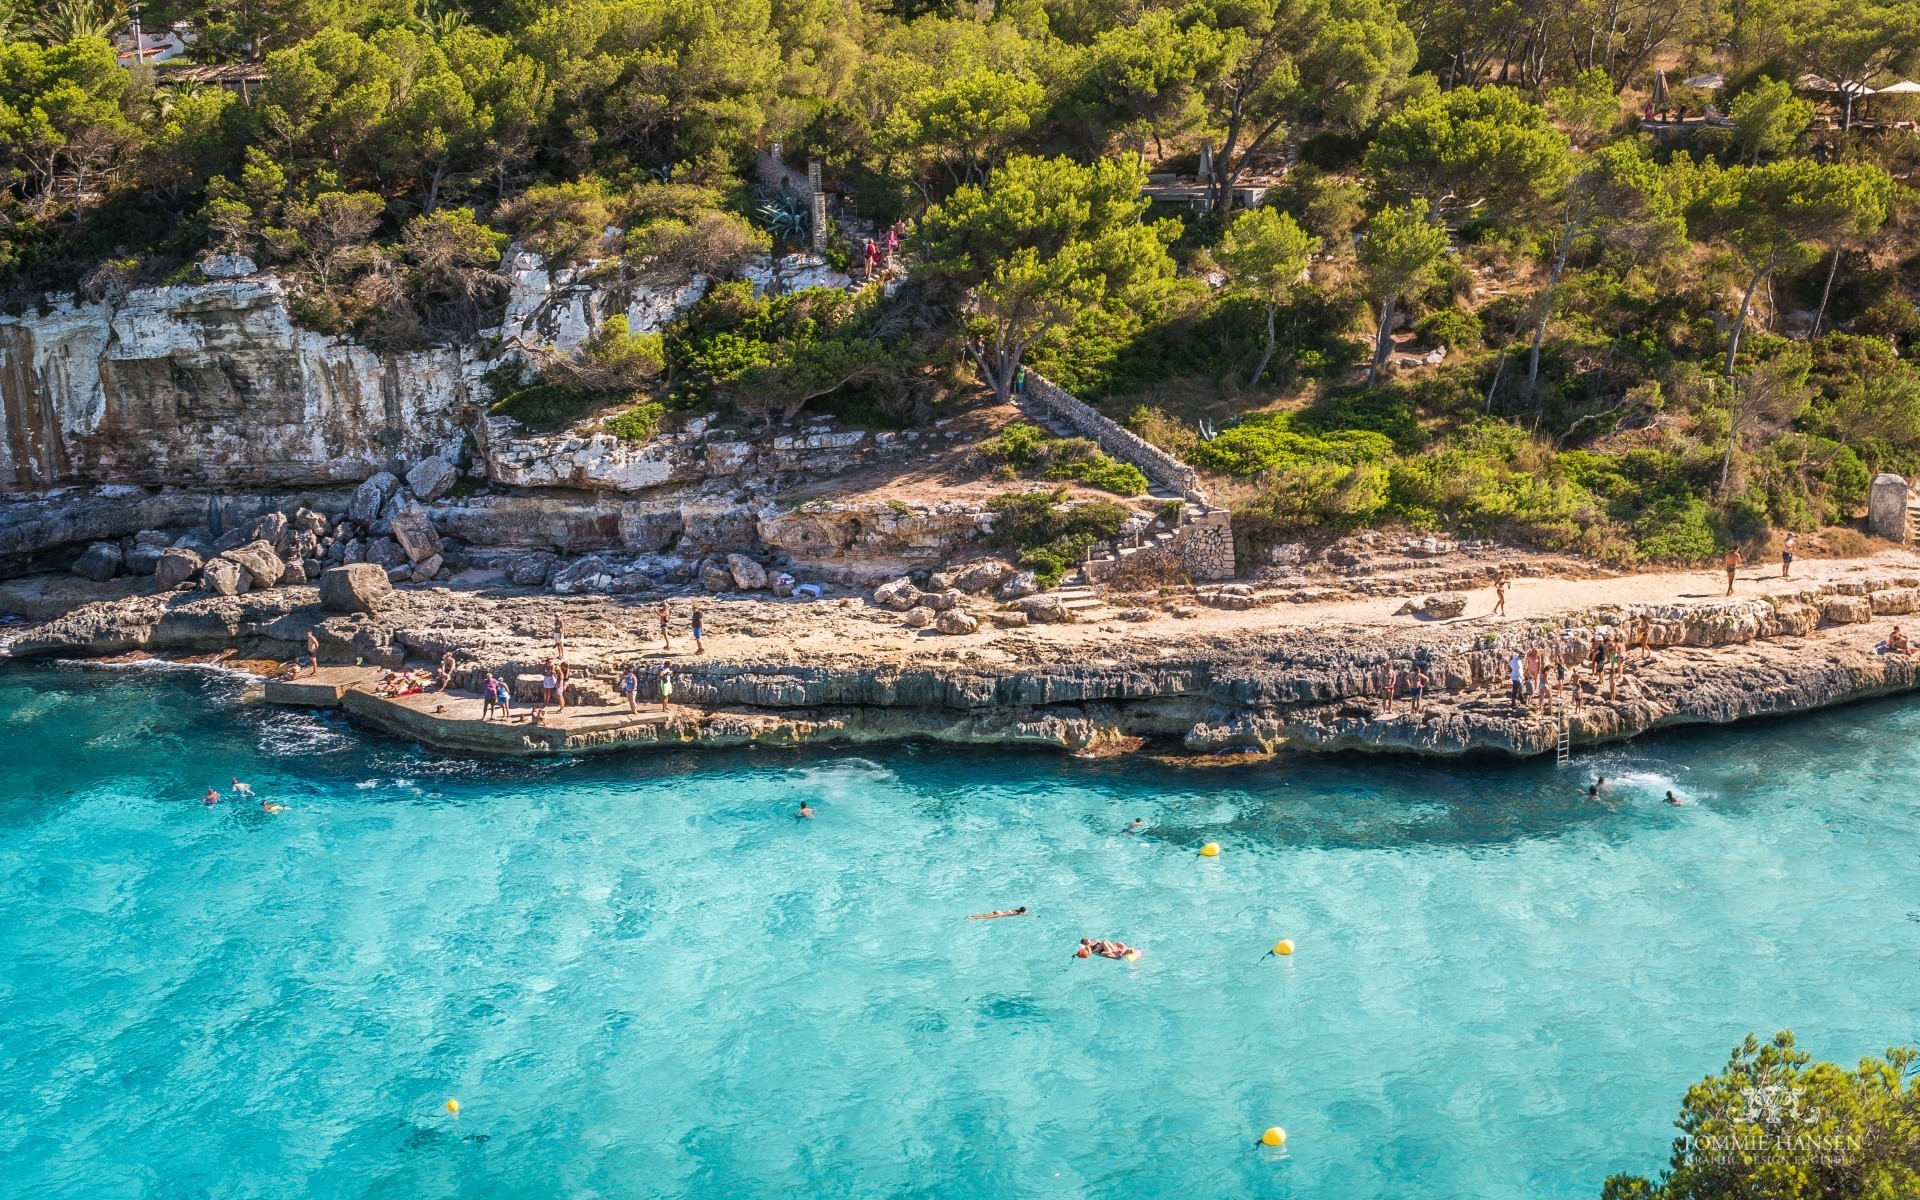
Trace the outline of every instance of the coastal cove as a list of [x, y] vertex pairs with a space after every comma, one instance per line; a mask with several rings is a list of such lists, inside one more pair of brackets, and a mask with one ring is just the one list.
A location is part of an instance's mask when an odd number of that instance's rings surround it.
[[[0, 1192], [118, 1197], [163, 1193], [488, 1196], [568, 1193], [1159, 1196], [1595, 1196], [1605, 1175], [1663, 1163], [1675, 1099], [1746, 1034], [1791, 1026], [1819, 1056], [1845, 1062], [1915, 1036], [1920, 838], [1920, 700], [1893, 698], [1754, 728], [1673, 731], [1577, 755], [1573, 764], [1324, 755], [1195, 773], [1139, 758], [1080, 762], [1041, 750], [739, 748], [518, 762], [435, 755], [316, 714], [256, 703], [231, 673], [179, 667], [13, 664], [0, 671], [0, 730], [15, 782], [0, 810], [0, 961]], [[1078, 937], [1123, 937], [1146, 952], [1135, 965], [1071, 959]], [[285, 811], [200, 796], [236, 776]], [[964, 916], [1016, 904], [1034, 917], [976, 923]], [[1284, 1154], [1252, 1145], [1272, 1123], [1290, 1131]], [[1261, 957], [1281, 935], [1298, 943], [1290, 959]], [[1613, 782], [1597, 804], [1581, 793], [1596, 773]]]
[[[1702, 573], [1516, 581], [1512, 615], [1490, 616], [1488, 591], [1462, 594], [1467, 616], [1430, 622], [1394, 613], [1390, 599], [1265, 605], [1251, 609], [1142, 611], [1134, 622], [985, 630], [963, 641], [922, 635], [857, 593], [814, 599], [706, 601], [708, 638], [697, 654], [684, 632], [676, 649], [657, 641], [653, 602], [440, 586], [392, 591], [372, 613], [328, 614], [305, 586], [231, 598], [166, 592], [71, 605], [47, 622], [15, 629], [6, 646], [11, 657], [226, 656], [290, 665], [312, 631], [326, 678], [290, 679], [290, 666], [270, 667], [267, 700], [343, 710], [378, 728], [448, 752], [511, 757], [701, 747], [930, 743], [1031, 745], [1090, 755], [1124, 754], [1148, 747], [1190, 754], [1368, 750], [1435, 756], [1553, 754], [1564, 730], [1569, 747], [1601, 745], [1668, 728], [1795, 714], [1920, 687], [1920, 659], [1883, 650], [1902, 617], [1920, 610], [1920, 575], [1908, 550], [1857, 562], [1816, 562], [1805, 579], [1747, 575], [1729, 599]], [[566, 623], [573, 703], [537, 726], [527, 722], [556, 619]], [[1507, 686], [1511, 656], [1533, 651], [1570, 669], [1561, 695], [1513, 703]], [[629, 666], [643, 679], [666, 666], [677, 678], [673, 710], [628, 716], [616, 679]], [[452, 685], [394, 701], [379, 693], [379, 667], [429, 667], [452, 655]], [[1644, 629], [1647, 646], [1629, 651], [1618, 681], [1599, 680], [1581, 666], [1598, 638], [1634, 641]], [[519, 723], [482, 722], [478, 692], [488, 672], [514, 682]], [[1421, 710], [1414, 712], [1405, 682], [1419, 670], [1428, 680]], [[668, 600], [683, 622], [687, 600]]]

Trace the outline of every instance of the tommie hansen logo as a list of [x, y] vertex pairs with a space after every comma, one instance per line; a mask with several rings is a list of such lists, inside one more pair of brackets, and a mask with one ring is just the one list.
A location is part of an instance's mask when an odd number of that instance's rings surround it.
[[1694, 1159], [1730, 1166], [1753, 1166], [1768, 1163], [1813, 1163], [1836, 1166], [1850, 1161], [1861, 1149], [1861, 1139], [1855, 1134], [1821, 1129], [1825, 1113], [1789, 1085], [1773, 1083], [1743, 1087], [1721, 1112], [1727, 1124], [1738, 1127], [1723, 1133], [1697, 1133], [1692, 1136]]

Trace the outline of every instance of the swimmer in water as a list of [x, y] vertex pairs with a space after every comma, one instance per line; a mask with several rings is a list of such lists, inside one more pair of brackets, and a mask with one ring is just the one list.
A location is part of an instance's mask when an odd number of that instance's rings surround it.
[[268, 813], [279, 813], [285, 811], [285, 806], [263, 799], [260, 803], [261, 808]]
[[210, 806], [220, 802], [221, 796], [219, 792], [210, 786], [206, 794], [203, 798], [203, 803]]
[[1666, 803], [1677, 806], [1686, 803], [1678, 797], [1670, 790], [1666, 792], [1664, 799]]
[[1090, 954], [1113, 959], [1122, 959], [1130, 953], [1138, 953], [1135, 949], [1118, 940], [1096, 939], [1088, 939], [1083, 937], [1075, 956], [1081, 958], [1088, 958]]
[[1604, 777], [1598, 777], [1592, 785], [1587, 790], [1587, 796], [1591, 799], [1597, 799], [1603, 786], [1607, 783]]
[[1142, 818], [1135, 818], [1126, 826], [1126, 832], [1131, 833], [1139, 832], [1145, 828], [1147, 824], [1146, 820]]
[[231, 790], [236, 796], [244, 798], [252, 798], [255, 794], [251, 787], [234, 777], [231, 781]]
[[815, 811], [810, 805], [803, 801], [800, 806], [797, 813], [797, 817], [801, 819], [812, 819], [816, 816]]
[[1000, 910], [979, 914], [970, 915], [965, 919], [993, 919], [1024, 915], [1028, 915], [1028, 909], [1025, 905], [1008, 910]]

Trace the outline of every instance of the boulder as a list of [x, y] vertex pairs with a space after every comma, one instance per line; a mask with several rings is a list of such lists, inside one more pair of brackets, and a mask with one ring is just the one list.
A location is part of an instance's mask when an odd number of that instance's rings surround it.
[[358, 564], [367, 562], [367, 543], [359, 538], [352, 538], [347, 540], [341, 558], [342, 564]]
[[405, 564], [411, 561], [405, 549], [395, 539], [382, 537], [373, 539], [366, 544], [363, 560], [385, 568]]
[[996, 595], [1003, 600], [1016, 600], [1040, 593], [1041, 589], [1035, 571], [1017, 571], [996, 590]]
[[223, 551], [220, 557], [234, 562], [247, 571], [251, 578], [253, 590], [266, 590], [276, 586], [286, 571], [286, 564], [277, 555], [270, 544], [264, 541], [253, 541], [242, 546]]
[[241, 527], [245, 542], [264, 541], [272, 545], [277, 553], [285, 548], [283, 539], [287, 536], [290, 522], [285, 514], [275, 511], [260, 515]]
[[277, 585], [282, 587], [304, 585], [309, 579], [303, 562], [298, 558], [286, 560], [282, 576], [278, 581]]
[[951, 569], [943, 569], [930, 573], [925, 590], [937, 592], [949, 590], [955, 586], [955, 579], [957, 572]]
[[437, 554], [427, 559], [412, 565], [411, 577], [413, 582], [422, 583], [435, 579], [444, 568], [445, 564], [442, 556]]
[[908, 577], [902, 577], [877, 588], [873, 594], [873, 599], [876, 604], [895, 611], [906, 611], [918, 605], [920, 600], [921, 594]]
[[1868, 493], [1868, 531], [1874, 536], [1901, 543], [1908, 541], [1908, 509], [1909, 485], [1902, 476], [1888, 473], [1873, 476]]
[[202, 582], [205, 589], [216, 596], [231, 596], [246, 593], [252, 587], [252, 578], [246, 570], [231, 559], [223, 557], [207, 561], [202, 570]]
[[321, 606], [328, 611], [341, 613], [370, 612], [391, 594], [391, 585], [385, 571], [374, 564], [353, 563], [330, 568], [321, 574], [319, 585]]
[[540, 587], [547, 583], [551, 575], [556, 561], [553, 555], [545, 553], [532, 553], [513, 557], [506, 562], [505, 570], [509, 581], [518, 586]]
[[1016, 610], [1025, 614], [1032, 623], [1040, 624], [1055, 623], [1069, 623], [1072, 619], [1071, 611], [1066, 609], [1059, 598], [1053, 595], [1042, 594], [1027, 597], [1017, 602]]
[[936, 629], [942, 634], [955, 635], [971, 634], [978, 630], [979, 622], [974, 616], [959, 609], [950, 609], [939, 614], [935, 624]]
[[293, 514], [292, 523], [295, 528], [307, 530], [317, 538], [326, 535], [330, 528], [330, 519], [324, 514], [302, 507]]
[[424, 502], [430, 502], [445, 494], [457, 479], [457, 469], [443, 457], [429, 456], [416, 464], [406, 473], [406, 485], [415, 497]]
[[349, 519], [364, 525], [376, 520], [399, 486], [399, 479], [389, 472], [381, 471], [368, 478], [355, 488], [348, 501], [346, 513]]
[[741, 590], [758, 590], [766, 587], [768, 579], [766, 570], [760, 564], [745, 556], [737, 553], [729, 553], [726, 558], [727, 568], [735, 586]]
[[183, 534], [172, 542], [173, 547], [193, 550], [203, 560], [214, 555], [213, 540], [205, 529], [194, 529]]
[[123, 547], [123, 565], [129, 573], [139, 575], [153, 575], [160, 556], [169, 546], [171, 539], [165, 532], [149, 530], [136, 533], [127, 545]]
[[1869, 598], [1862, 596], [1835, 596], [1826, 598], [1822, 603], [1821, 614], [1824, 620], [1831, 624], [1854, 624], [1868, 622], [1873, 615]]
[[92, 543], [74, 563], [72, 569], [74, 573], [96, 581], [106, 581], [118, 574], [124, 561], [120, 546], [115, 542], [100, 541]]
[[173, 590], [188, 582], [200, 571], [204, 561], [201, 555], [192, 549], [177, 547], [170, 547], [162, 552], [156, 564], [154, 575], [157, 586], [162, 590]]
[[605, 591], [613, 581], [614, 572], [604, 560], [597, 556], [587, 556], [554, 571], [550, 579], [550, 585], [557, 594], [568, 594]]
[[903, 623], [910, 628], [925, 628], [933, 624], [936, 619], [935, 611], [924, 606], [915, 606], [906, 610], [903, 616]]
[[1018, 611], [997, 612], [992, 617], [995, 624], [1004, 628], [1014, 628], [1027, 627], [1030, 623], [1030, 617], [1024, 612]]
[[704, 589], [710, 592], [723, 592], [732, 590], [734, 583], [731, 573], [722, 565], [711, 560], [702, 561], [698, 574], [699, 582]]
[[963, 595], [956, 589], [948, 589], [943, 591], [923, 593], [919, 602], [937, 612], [944, 612], [953, 609], [959, 605]]
[[418, 563], [442, 554], [442, 544], [438, 534], [425, 512], [417, 508], [402, 508], [394, 513], [390, 520], [393, 536], [411, 562]]
[[1410, 601], [1403, 603], [1393, 615], [1411, 615], [1426, 619], [1452, 619], [1464, 615], [1467, 601], [1463, 593], [1426, 597], [1417, 605]]
[[1897, 615], [1913, 613], [1920, 608], [1920, 589], [1908, 588], [1891, 588], [1871, 593], [1868, 598], [1873, 615]]
[[413, 582], [414, 564], [404, 562], [384, 569], [390, 584], [399, 585]]
[[998, 586], [1016, 572], [1012, 565], [1000, 560], [987, 560], [968, 566], [954, 576], [953, 586], [966, 593], [981, 593]]

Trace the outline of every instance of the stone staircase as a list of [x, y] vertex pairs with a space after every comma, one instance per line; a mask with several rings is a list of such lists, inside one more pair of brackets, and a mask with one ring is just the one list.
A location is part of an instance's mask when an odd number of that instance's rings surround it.
[[1072, 621], [1078, 623], [1096, 622], [1118, 616], [1117, 612], [1106, 604], [1103, 591], [1084, 584], [1061, 586], [1049, 593], [1058, 598], [1062, 609], [1070, 615]]
[[1907, 520], [1906, 527], [1906, 544], [1910, 546], [1920, 546], [1920, 497], [1909, 498], [1906, 511]]

